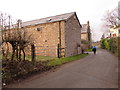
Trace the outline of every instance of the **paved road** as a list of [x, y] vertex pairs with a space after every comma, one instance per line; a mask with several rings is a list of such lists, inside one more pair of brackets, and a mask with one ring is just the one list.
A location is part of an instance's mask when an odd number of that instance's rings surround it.
[[9, 86], [9, 87], [20, 88], [117, 88], [118, 86], [118, 62], [117, 57], [114, 56], [105, 50], [99, 49], [96, 55], [93, 55], [93, 53], [90, 53], [90, 55], [80, 60], [74, 61], [61, 66], [62, 67], [58, 68], [53, 72], [53, 70], [47, 73], [42, 74], [38, 75], [36, 75], [25, 80], [20, 83], [14, 84]]

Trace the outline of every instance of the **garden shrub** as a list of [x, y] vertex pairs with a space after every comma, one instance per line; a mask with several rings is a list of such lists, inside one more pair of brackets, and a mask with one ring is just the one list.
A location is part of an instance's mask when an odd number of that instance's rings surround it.
[[106, 49], [113, 53], [118, 54], [118, 44], [119, 46], [118, 42], [118, 38], [117, 37], [115, 38], [105, 39], [101, 40], [101, 48]]
[[5, 83], [9, 83], [11, 81], [21, 78], [25, 78], [27, 74], [28, 75], [32, 75], [31, 74], [38, 71], [41, 72], [45, 71], [50, 69], [51, 67], [46, 65], [39, 61], [40, 62], [34, 62], [34, 63], [30, 61], [26, 60], [21, 61], [11, 60], [3, 60], [2, 65], [2, 82]]
[[108, 44], [107, 39], [103, 39], [101, 42], [101, 48], [106, 49], [110, 48], [109, 47]]

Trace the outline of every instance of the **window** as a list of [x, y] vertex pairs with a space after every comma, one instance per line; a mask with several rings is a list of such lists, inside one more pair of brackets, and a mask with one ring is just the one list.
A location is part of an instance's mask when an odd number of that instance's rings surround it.
[[113, 34], [113, 37], [117, 36], [115, 35], [117, 34]]
[[50, 18], [45, 21], [49, 22], [53, 20], [52, 19]]
[[41, 29], [42, 28], [37, 28], [37, 31], [40, 31]]
[[36, 31], [41, 31], [43, 29], [40, 27], [35, 28]]

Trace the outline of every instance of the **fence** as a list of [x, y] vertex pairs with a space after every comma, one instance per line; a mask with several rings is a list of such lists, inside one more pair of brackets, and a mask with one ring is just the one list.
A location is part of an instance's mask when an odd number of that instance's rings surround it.
[[[61, 48], [59, 44], [57, 45], [52, 46], [44, 45], [39, 46], [41, 45], [36, 45], [32, 47], [31, 46], [30, 44], [29, 46], [25, 48], [25, 51], [26, 55], [31, 56], [33, 55], [46, 56], [59, 57], [57, 58], [65, 57], [65, 48]], [[9, 49], [9, 51], [8, 49], [9, 53], [12, 53], [12, 49], [11, 45], [8, 45]], [[6, 47], [8, 46], [4, 45], [3, 45], [6, 53], [7, 50]], [[33, 58], [34, 58], [34, 57], [33, 56]]]
[[[59, 44], [56, 46], [47, 46], [49, 45], [40, 46], [36, 45], [35, 48], [35, 55], [46, 56], [59, 57], [57, 58], [65, 57], [65, 48], [61, 48]], [[31, 49], [30, 47], [28, 51], [27, 49], [25, 50], [30, 53], [29, 54], [30, 56]]]

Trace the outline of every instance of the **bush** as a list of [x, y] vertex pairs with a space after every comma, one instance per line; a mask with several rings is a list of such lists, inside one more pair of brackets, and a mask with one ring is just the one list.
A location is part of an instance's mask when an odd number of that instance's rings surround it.
[[113, 53], [118, 54], [118, 38], [111, 38], [109, 39], [103, 39], [101, 42], [101, 48], [106, 49], [112, 52]]
[[109, 38], [109, 50], [113, 53], [117, 52], [117, 42], [115, 38], [111, 38], [110, 40]]
[[106, 49], [110, 48], [109, 47], [107, 40], [108, 39], [103, 39], [101, 42], [101, 48]]
[[50, 69], [51, 67], [46, 65], [43, 63], [39, 61], [40, 62], [34, 62], [34, 63], [30, 61], [26, 60], [21, 61], [17, 61], [13, 60], [15, 61], [9, 60], [3, 60], [2, 65], [2, 82], [5, 83], [9, 83], [9, 82], [20, 78], [24, 78], [27, 76], [25, 75], [30, 75], [35, 72], [39, 71], [42, 72]]

